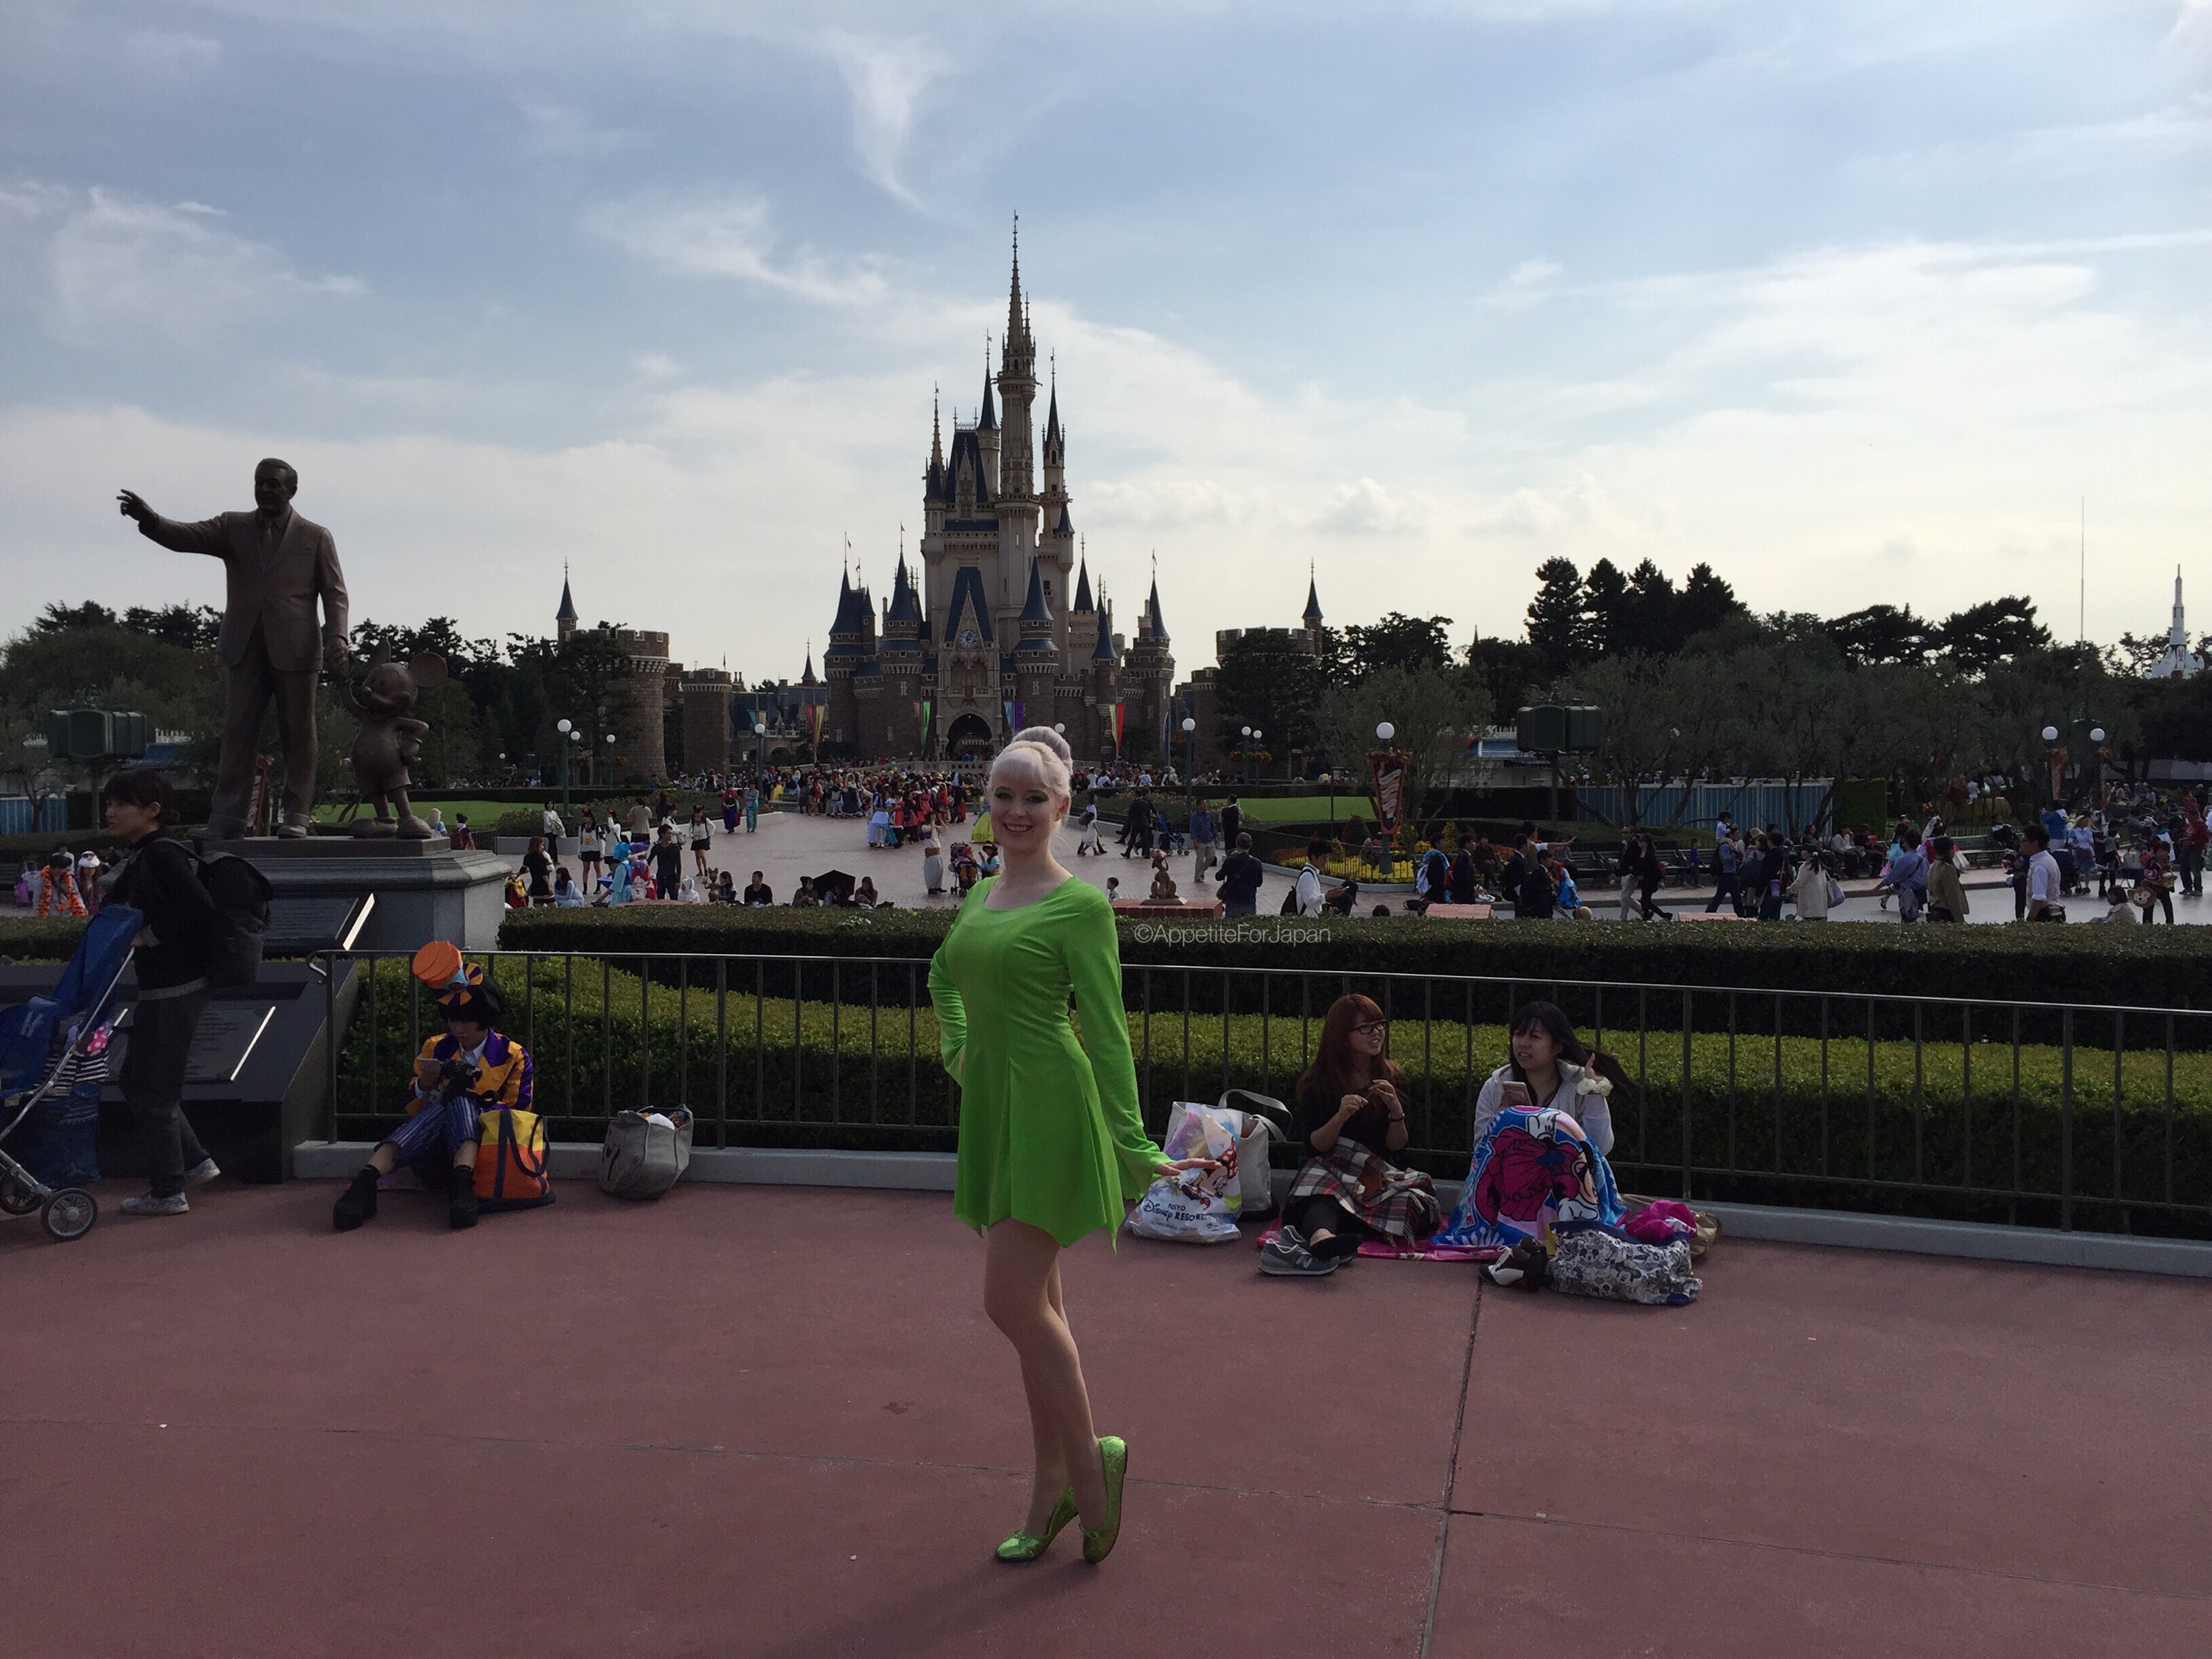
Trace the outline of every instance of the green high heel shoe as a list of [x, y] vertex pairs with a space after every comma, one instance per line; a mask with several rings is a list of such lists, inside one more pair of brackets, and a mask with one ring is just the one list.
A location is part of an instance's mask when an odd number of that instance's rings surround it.
[[1023, 1563], [1033, 1561], [1041, 1556], [1060, 1530], [1074, 1519], [1078, 1512], [1075, 1497], [1072, 1486], [1066, 1488], [1047, 1522], [1047, 1528], [1042, 1536], [1024, 1531], [1018, 1531], [997, 1547], [994, 1558], [1003, 1562]]
[[1084, 1559], [1091, 1565], [1102, 1564], [1115, 1547], [1121, 1527], [1124, 1480], [1127, 1463], [1127, 1447], [1122, 1438], [1109, 1436], [1099, 1438], [1108, 1505], [1108, 1518], [1103, 1527], [1083, 1529]]

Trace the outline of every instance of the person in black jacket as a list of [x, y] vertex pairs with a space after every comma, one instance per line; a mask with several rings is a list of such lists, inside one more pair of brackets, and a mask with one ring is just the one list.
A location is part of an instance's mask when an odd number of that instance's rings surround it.
[[1238, 835], [1234, 850], [1222, 867], [1217, 895], [1224, 903], [1224, 915], [1246, 916], [1255, 915], [1256, 896], [1264, 879], [1265, 867], [1251, 851], [1252, 841], [1249, 832]]
[[190, 1211], [185, 1187], [211, 1180], [221, 1173], [184, 1116], [181, 1097], [193, 1035], [210, 995], [203, 969], [216, 915], [191, 853], [161, 830], [174, 814], [174, 795], [166, 777], [155, 770], [136, 769], [115, 774], [101, 792], [105, 823], [131, 850], [107, 891], [107, 901], [138, 910], [145, 917], [134, 954], [137, 992], [119, 1084], [137, 1121], [149, 1182], [149, 1192], [122, 1203], [123, 1213], [137, 1216], [183, 1214]]

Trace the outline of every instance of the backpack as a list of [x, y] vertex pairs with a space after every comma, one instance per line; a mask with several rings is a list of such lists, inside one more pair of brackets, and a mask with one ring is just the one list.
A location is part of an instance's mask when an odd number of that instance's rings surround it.
[[215, 919], [206, 950], [204, 974], [211, 988], [225, 988], [254, 984], [263, 955], [272, 888], [264, 875], [246, 859], [231, 854], [207, 856], [195, 842], [194, 853], [197, 872], [214, 905]]
[[1297, 916], [1299, 913], [1297, 889], [1295, 884], [1285, 895], [1278, 914], [1284, 916]]

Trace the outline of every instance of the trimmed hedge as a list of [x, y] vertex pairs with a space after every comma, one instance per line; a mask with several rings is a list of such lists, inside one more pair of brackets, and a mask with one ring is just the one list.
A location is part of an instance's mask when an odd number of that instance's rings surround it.
[[[1838, 1036], [1829, 1040], [1697, 1030], [1690, 1044], [1690, 1142], [1698, 1195], [2055, 1224], [2063, 1171], [2071, 1164], [2075, 1226], [2204, 1237], [2212, 1225], [2212, 1054], [2176, 1055], [2170, 1093], [2163, 1050], [2122, 1049], [2118, 1116], [2112, 1048], [2075, 1048], [2069, 1122], [2063, 1055], [2050, 1046], [2023, 1045], [2015, 1083], [2011, 1045]], [[948, 1151], [957, 1139], [955, 1096], [938, 1062], [938, 1030], [931, 1012], [732, 992], [719, 1006], [711, 983], [688, 991], [593, 961], [497, 963], [512, 1010], [505, 1029], [532, 1048], [538, 1099], [558, 1138], [596, 1138], [610, 1107], [685, 1103], [701, 1115], [700, 1142]], [[1158, 1135], [1176, 1098], [1210, 1098], [1231, 1085], [1288, 1097], [1320, 1028], [1290, 1013], [1182, 1016], [1181, 1010], [1128, 1014], [1147, 1125]], [[1501, 1023], [1430, 1025], [1401, 1018], [1392, 1027], [1391, 1052], [1411, 1073], [1412, 1162], [1449, 1177], [1464, 1174], [1475, 1091], [1507, 1051]], [[362, 1138], [388, 1129], [419, 1036], [437, 1030], [434, 1006], [414, 990], [402, 963], [385, 962], [343, 1050], [340, 1134]], [[1641, 1101], [1616, 1099], [1614, 1163], [1632, 1188], [1678, 1191], [1684, 1145], [1681, 1036], [1663, 1030], [1616, 1043], [1626, 1066], [1646, 1082]]]
[[[1164, 925], [1123, 921], [1120, 927], [1124, 963], [1511, 978], [1527, 987], [1523, 1000], [1548, 981], [1784, 989], [2176, 1009], [2212, 1009], [2212, 929], [2193, 927], [1867, 927], [1719, 923], [1675, 927], [1636, 923], [1539, 924], [1433, 921], [1403, 916], [1387, 920], [1249, 918], [1238, 939], [1234, 923], [1188, 925], [1194, 937], [1177, 938]], [[636, 906], [614, 908], [511, 911], [501, 926], [501, 949], [538, 951], [928, 957], [951, 922], [951, 910]]]
[[65, 961], [76, 948], [85, 925], [81, 918], [57, 916], [40, 917], [27, 912], [0, 915], [0, 954], [17, 961]]

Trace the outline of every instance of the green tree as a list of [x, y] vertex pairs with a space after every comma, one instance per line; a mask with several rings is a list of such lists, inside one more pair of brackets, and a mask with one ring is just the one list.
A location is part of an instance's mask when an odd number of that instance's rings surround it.
[[1717, 575], [1709, 563], [1701, 562], [1692, 567], [1678, 597], [1675, 618], [1677, 633], [1683, 642], [1699, 636], [1745, 613], [1745, 609], [1729, 584]]
[[[1219, 653], [1217, 682], [1218, 719], [1217, 734], [1224, 750], [1242, 747], [1240, 728], [1250, 725], [1262, 730], [1266, 749], [1278, 756], [1315, 747], [1315, 716], [1324, 682], [1323, 665], [1293, 636], [1278, 630], [1251, 630], [1228, 642]], [[1130, 733], [1133, 744], [1142, 734]]]
[[1583, 581], [1579, 655], [1599, 658], [1624, 647], [1630, 632], [1628, 580], [1608, 558], [1601, 558], [1592, 566]]
[[1530, 642], [1497, 638], [1478, 638], [1470, 643], [1466, 659], [1467, 672], [1480, 684], [1493, 712], [1493, 719], [1504, 718], [1540, 697], [1552, 678], [1543, 654]]
[[1451, 619], [1446, 617], [1413, 617], [1394, 611], [1372, 626], [1352, 626], [1344, 630], [1343, 653], [1351, 678], [1356, 681], [1388, 668], [1411, 672], [1448, 665], [1452, 655], [1446, 632]]
[[1926, 659], [1930, 634], [1925, 622], [1913, 614], [1909, 605], [1902, 609], [1878, 604], [1828, 622], [1827, 630], [1848, 662], [1854, 664], [1915, 664]]
[[1680, 599], [1669, 578], [1648, 557], [1629, 573], [1620, 608], [1614, 619], [1609, 649], [1666, 655], [1679, 647], [1678, 612]]
[[1467, 741], [1488, 726], [1492, 712], [1486, 688], [1462, 670], [1434, 665], [1414, 669], [1382, 668], [1355, 684], [1332, 686], [1322, 698], [1318, 716], [1320, 734], [1330, 757], [1342, 763], [1352, 763], [1374, 746], [1376, 727], [1386, 720], [1395, 727], [1392, 744], [1407, 755], [1407, 795], [1408, 821], [1423, 821], [1439, 787], [1464, 752]]
[[1934, 647], [1966, 672], [1977, 672], [2051, 646], [2051, 632], [2035, 621], [2035, 604], [2022, 596], [2008, 596], [1964, 609], [1944, 620], [1935, 630]]
[[1572, 562], [1557, 556], [1544, 562], [1536, 570], [1540, 588], [1527, 611], [1527, 642], [1539, 653], [1547, 674], [1554, 676], [1563, 672], [1582, 653], [1583, 629], [1583, 596], [1582, 578]]

